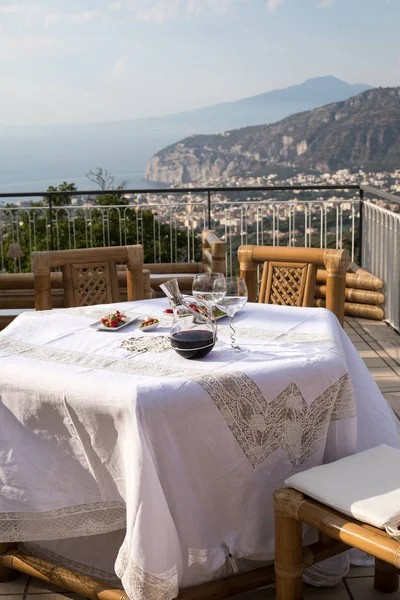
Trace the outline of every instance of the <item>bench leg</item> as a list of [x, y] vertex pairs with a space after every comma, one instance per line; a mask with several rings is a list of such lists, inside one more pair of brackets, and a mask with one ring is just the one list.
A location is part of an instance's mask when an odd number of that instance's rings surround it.
[[[4, 583], [16, 579], [20, 574], [16, 571], [7, 567], [0, 567], [0, 583]], [[16, 548], [16, 544], [10, 543], [0, 543], [0, 555], [5, 553], [15, 548]]]
[[303, 596], [303, 586], [302, 577], [304, 569], [302, 539], [302, 525], [300, 521], [290, 515], [290, 507], [294, 505], [290, 498], [296, 493], [301, 499], [301, 495], [291, 490], [280, 490], [274, 494], [275, 502], [275, 570], [276, 592], [276, 600], [301, 600]]
[[393, 593], [397, 591], [399, 587], [399, 576], [396, 568], [392, 565], [384, 562], [378, 559], [375, 559], [374, 586], [375, 590], [385, 593]]

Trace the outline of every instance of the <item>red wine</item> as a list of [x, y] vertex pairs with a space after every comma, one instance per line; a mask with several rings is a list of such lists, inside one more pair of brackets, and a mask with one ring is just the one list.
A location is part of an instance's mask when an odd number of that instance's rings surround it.
[[212, 332], [205, 330], [187, 330], [172, 334], [171, 338], [171, 345], [179, 355], [188, 359], [199, 359], [204, 357], [211, 351], [214, 346], [215, 341]]

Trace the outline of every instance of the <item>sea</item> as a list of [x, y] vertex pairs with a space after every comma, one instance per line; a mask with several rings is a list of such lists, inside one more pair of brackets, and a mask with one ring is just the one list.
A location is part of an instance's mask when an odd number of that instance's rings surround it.
[[[87, 191], [97, 187], [85, 176], [90, 170], [94, 171], [99, 167], [106, 169], [115, 177], [115, 185], [125, 183], [128, 189], [149, 189], [167, 186], [144, 180], [144, 175], [147, 163], [156, 152], [176, 140], [176, 135], [160, 131], [134, 131], [120, 127], [93, 126], [88, 127], [28, 128], [0, 130], [0, 194], [11, 194], [46, 191], [50, 185], [55, 186], [63, 182], [74, 183], [78, 190]], [[11, 201], [2, 197], [0, 205]], [[19, 201], [14, 198], [13, 202]]]

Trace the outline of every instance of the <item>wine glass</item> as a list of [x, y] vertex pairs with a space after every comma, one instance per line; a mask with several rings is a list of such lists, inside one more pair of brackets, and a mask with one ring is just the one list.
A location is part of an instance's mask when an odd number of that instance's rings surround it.
[[193, 281], [192, 290], [192, 294], [195, 299], [205, 305], [210, 316], [210, 318], [213, 318], [213, 309], [217, 302], [223, 299], [224, 295], [222, 292], [216, 293], [214, 287], [215, 282], [220, 281], [219, 289], [221, 290], [224, 284], [225, 278], [223, 274], [219, 273], [203, 273], [195, 276]]
[[215, 297], [219, 298], [222, 293], [222, 299], [218, 299], [217, 306], [226, 313], [229, 318], [231, 333], [231, 348], [236, 352], [245, 351], [236, 344], [234, 324], [234, 317], [237, 311], [241, 309], [247, 302], [248, 296], [248, 292], [245, 280], [239, 277], [232, 277], [228, 278], [224, 278], [224, 282], [219, 278], [215, 280], [214, 289]]

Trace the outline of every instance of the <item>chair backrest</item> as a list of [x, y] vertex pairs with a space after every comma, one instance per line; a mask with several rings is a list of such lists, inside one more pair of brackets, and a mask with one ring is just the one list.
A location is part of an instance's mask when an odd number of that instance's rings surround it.
[[[345, 286], [345, 278], [350, 259], [346, 250], [281, 247], [241, 246], [238, 251], [238, 255], [240, 267], [240, 276], [245, 278], [249, 292], [249, 301], [255, 302], [258, 295], [258, 302], [294, 306], [314, 306], [314, 298], [317, 268], [325, 267], [327, 271], [327, 281], [326, 308], [335, 313], [342, 325], [344, 318]], [[259, 265], [263, 265], [262, 275], [259, 293], [257, 282], [257, 270]]]
[[66, 307], [75, 307], [118, 302], [120, 299], [117, 272], [117, 264], [126, 264], [128, 301], [144, 299], [143, 268], [144, 255], [142, 245], [129, 246], [68, 250], [32, 253], [35, 294], [35, 310], [48, 310], [52, 308], [51, 286], [50, 273], [51, 268], [61, 267], [63, 278], [64, 298]]
[[202, 232], [202, 255], [204, 266], [204, 271], [213, 273], [217, 272], [226, 275], [226, 255], [227, 247], [226, 242], [219, 239], [214, 230], [206, 230]]

